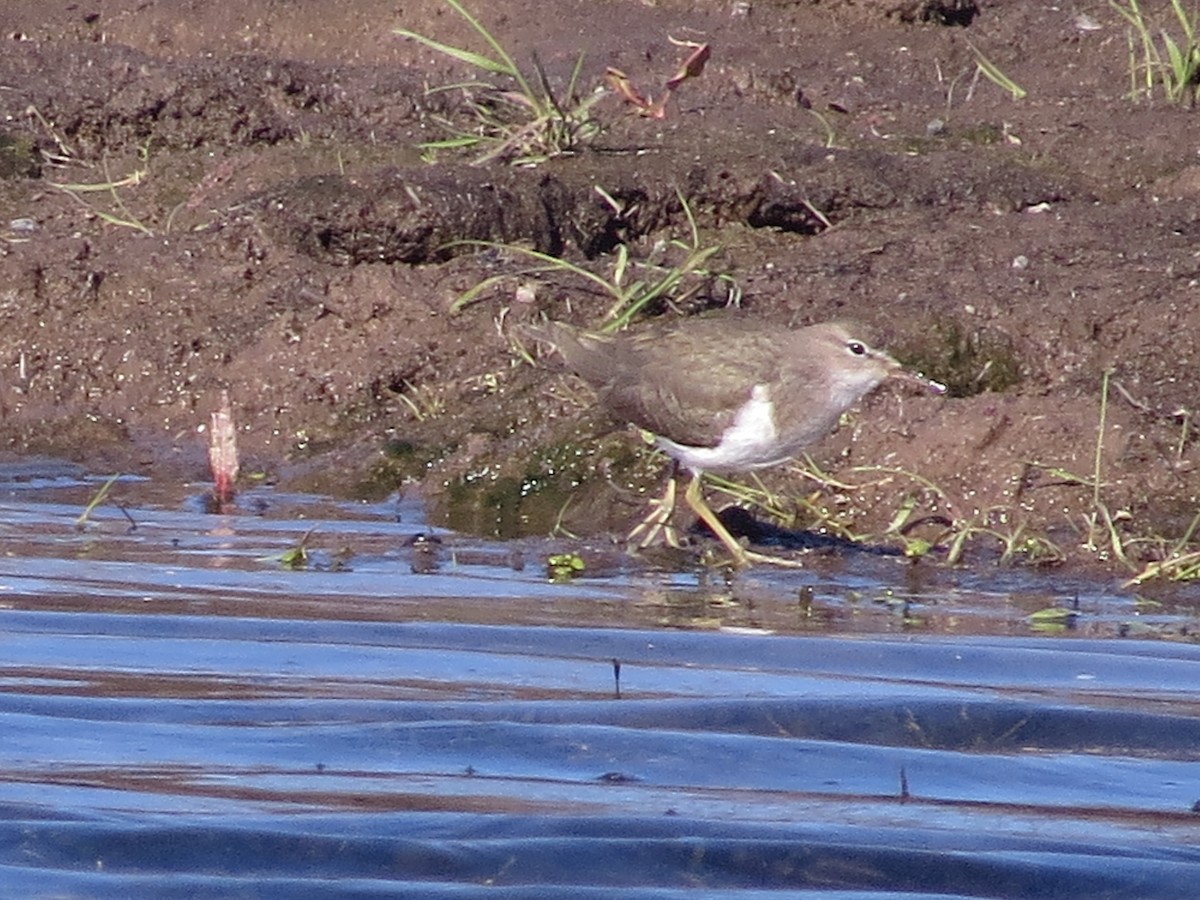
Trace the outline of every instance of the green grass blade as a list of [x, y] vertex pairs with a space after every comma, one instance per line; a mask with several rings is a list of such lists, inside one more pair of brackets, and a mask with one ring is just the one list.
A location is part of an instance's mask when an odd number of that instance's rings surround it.
[[412, 39], [436, 51], [466, 63], [474, 67], [497, 74], [512, 75], [514, 71], [504, 63], [468, 50], [439, 42], [418, 33], [403, 29], [394, 29], [395, 34]]
[[977, 49], [972, 47], [979, 71], [995, 84], [1010, 92], [1014, 100], [1019, 100], [1027, 97], [1027, 91], [1017, 84]]
[[585, 279], [601, 287], [604, 292], [613, 296], [621, 296], [620, 290], [607, 279], [573, 263], [543, 252], [516, 245], [480, 240], [464, 240], [448, 243], [447, 247], [459, 245], [470, 245], [521, 254], [546, 263], [548, 268], [569, 272]]
[[1195, 18], [1189, 15], [1183, 6], [1182, 0], [1171, 0], [1173, 11], [1184, 33], [1186, 40], [1186, 45], [1193, 48], [1195, 44]]
[[676, 193], [688, 222], [692, 240], [692, 249], [699, 247], [699, 236], [698, 227], [695, 218], [688, 202], [684, 194], [676, 187]]
[[418, 148], [424, 150], [438, 150], [459, 149], [478, 145], [483, 139], [478, 136], [464, 135], [460, 137], [424, 142], [417, 145]]
[[119, 474], [114, 474], [100, 487], [90, 500], [81, 514], [76, 520], [75, 525], [76, 530], [82, 530], [85, 526], [95, 508], [101, 504], [108, 496], [113, 486], [119, 478]]
[[457, 314], [467, 307], [479, 301], [481, 295], [495, 285], [507, 279], [509, 275], [497, 275], [484, 279], [458, 296], [451, 305], [449, 311], [452, 315]]
[[628, 247], [624, 244], [619, 244], [616, 251], [616, 261], [614, 265], [614, 271], [612, 279], [613, 284], [619, 287], [623, 284], [628, 267], [629, 261]]
[[516, 80], [522, 93], [528, 96], [533, 96], [533, 91], [513, 59], [491, 32], [477, 19], [457, 0], [445, 0], [455, 11], [467, 21], [492, 49], [505, 66], [508, 74]]
[[1167, 53], [1167, 66], [1163, 68], [1162, 77], [1164, 87], [1170, 99], [1174, 101], [1178, 100], [1186, 86], [1186, 68], [1182, 52], [1176, 43], [1164, 29], [1161, 34], [1162, 43]]
[[572, 102], [573, 98], [577, 95], [579, 80], [581, 75], [584, 62], [584, 54], [582, 50], [578, 56], [567, 86], [565, 97], [568, 103]]

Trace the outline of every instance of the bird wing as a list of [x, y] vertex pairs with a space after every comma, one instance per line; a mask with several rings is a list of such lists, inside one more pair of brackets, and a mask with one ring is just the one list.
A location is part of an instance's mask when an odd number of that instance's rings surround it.
[[763, 333], [761, 328], [744, 329], [729, 320], [692, 320], [686, 329], [672, 330], [650, 329], [624, 338], [604, 348], [610, 377], [597, 385], [602, 401], [617, 414], [647, 430], [686, 446], [714, 447], [753, 392], [754, 385], [774, 381], [778, 376], [779, 347], [774, 346], [773, 335]]

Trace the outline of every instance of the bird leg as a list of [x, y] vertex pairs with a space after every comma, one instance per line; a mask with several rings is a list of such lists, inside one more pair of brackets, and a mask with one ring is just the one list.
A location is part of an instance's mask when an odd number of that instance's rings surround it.
[[747, 567], [753, 563], [761, 563], [793, 568], [802, 568], [803, 564], [798, 560], [772, 556], [747, 550], [742, 544], [735, 539], [704, 499], [702, 492], [702, 475], [698, 472], [693, 472], [693, 478], [685, 493], [685, 500], [691, 508], [731, 553], [735, 565], [740, 568]]
[[705, 501], [702, 492], [702, 476], [700, 472], [693, 472], [693, 477], [685, 493], [685, 500], [691, 508], [730, 552], [736, 565], [740, 567], [748, 566], [747, 551], [732, 535]]
[[678, 464], [673, 460], [666, 488], [661, 498], [650, 500], [650, 511], [640, 523], [631, 530], [627, 537], [627, 543], [636, 543], [637, 549], [644, 549], [652, 544], [662, 535], [666, 544], [677, 549], [680, 543], [674, 528], [669, 523], [676, 507], [677, 481]]

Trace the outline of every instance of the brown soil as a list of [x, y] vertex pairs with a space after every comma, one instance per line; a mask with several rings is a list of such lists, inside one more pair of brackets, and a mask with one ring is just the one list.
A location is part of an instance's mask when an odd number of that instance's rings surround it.
[[[624, 527], [637, 511], [623, 487], [652, 485], [655, 468], [590, 407], [578, 384], [521, 360], [510, 346], [511, 322], [539, 314], [595, 324], [608, 308], [605, 297], [561, 275], [519, 276], [528, 259], [446, 244], [463, 238], [520, 242], [611, 272], [618, 242], [643, 259], [659, 241], [689, 237], [682, 195], [698, 221], [701, 243], [724, 246], [708, 267], [735, 277], [746, 313], [784, 324], [846, 317], [873, 325], [897, 354], [954, 386], [948, 399], [881, 392], [813, 454], [828, 474], [870, 487], [820, 490], [818, 502], [860, 531], [880, 530], [909, 496], [927, 511], [1009, 532], [1023, 524], [1073, 550], [1089, 514], [1104, 371], [1113, 371], [1102, 451], [1102, 501], [1124, 534], [1182, 536], [1200, 504], [1200, 447], [1194, 418], [1200, 387], [1200, 174], [1193, 109], [1129, 96], [1127, 27], [1104, 1], [1058, 7], [996, 0], [871, 0], [712, 2], [693, 0], [503, 0], [475, 5], [489, 28], [523, 62], [534, 53], [559, 85], [582, 50], [588, 88], [612, 65], [646, 89], [672, 75], [685, 53], [667, 38], [711, 41], [714, 55], [702, 77], [684, 83], [665, 120], [636, 117], [612, 95], [593, 108], [607, 129], [586, 151], [524, 168], [444, 153], [429, 165], [415, 144], [444, 136], [437, 117], [470, 121], [463, 92], [426, 93], [474, 73], [393, 31], [397, 26], [483, 50], [480, 39], [440, 0], [358, 2], [335, 14], [324, 0], [244, 0], [236, 5], [163, 0], [68, 4], [7, 0], [0, 73], [0, 440], [7, 449], [204, 476], [205, 424], [223, 388], [231, 391], [246, 463], [304, 486], [342, 493], [417, 479], [452, 525], [484, 532], [547, 529], [575, 490], [562, 523], [591, 533]], [[727, 303], [728, 281], [701, 278], [679, 315]], [[974, 46], [1029, 92], [1020, 100], [976, 73]], [[811, 478], [780, 469], [766, 482], [792, 496], [818, 490]], [[485, 277], [515, 274], [456, 315], [454, 299]], [[54, 185], [113, 182], [138, 171], [140, 180], [109, 191], [68, 194]], [[908, 476], [852, 471], [868, 464], [907, 470], [941, 487], [941, 497]]]

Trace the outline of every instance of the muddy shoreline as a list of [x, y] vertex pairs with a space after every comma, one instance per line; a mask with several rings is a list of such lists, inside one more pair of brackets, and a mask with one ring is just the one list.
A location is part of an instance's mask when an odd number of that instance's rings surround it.
[[[947, 399], [879, 392], [813, 453], [812, 466], [765, 472], [761, 486], [795, 515], [788, 526], [880, 535], [908, 508], [914, 537], [946, 543], [966, 531], [977, 559], [1049, 560], [1048, 539], [1068, 561], [1125, 575], [1180, 546], [1200, 505], [1197, 215], [1200, 169], [1188, 140], [1196, 112], [1159, 96], [1131, 98], [1125, 23], [1106, 3], [1071, 12], [1005, 4], [950, 4], [975, 15], [921, 15], [934, 5], [618, 3], [491, 4], [487, 23], [519, 60], [536, 53], [552, 83], [562, 84], [582, 50], [581, 84], [600, 85], [607, 66], [653, 86], [680, 61], [667, 36], [712, 43], [706, 71], [682, 86], [665, 119], [639, 118], [611, 94], [593, 107], [605, 130], [583, 151], [527, 168], [470, 164], [470, 155], [418, 148], [472, 114], [465, 94], [426, 90], [463, 79], [464, 67], [391, 32], [404, 27], [461, 46], [479, 38], [438, 0], [410, 5], [399, 22], [391, 5], [369, 2], [332, 24], [317, 2], [297, 2], [285, 18], [253, 0], [229, 15], [158, 2], [56, 10], [15, 0], [0, 66], [4, 175], [0, 188], [0, 445], [8, 455], [40, 454], [189, 478], [204, 478], [204, 426], [223, 389], [231, 391], [246, 470], [334, 494], [419, 490], [446, 523], [482, 533], [620, 532], [662, 469], [552, 365], [532, 365], [512, 339], [512, 324], [541, 315], [595, 325], [612, 303], [589, 283], [561, 272], [534, 272], [522, 253], [452, 244], [470, 239], [532, 247], [611, 276], [619, 246], [637, 263], [672, 266], [690, 245], [715, 248], [680, 299], [650, 310], [659, 315], [756, 315], [784, 326], [833, 318], [863, 320], [899, 357], [953, 386]], [[978, 52], [1022, 86], [1022, 100], [978, 74]], [[462, 304], [463, 294], [490, 277], [495, 285]]]

